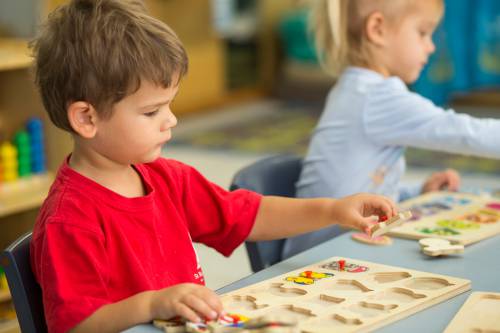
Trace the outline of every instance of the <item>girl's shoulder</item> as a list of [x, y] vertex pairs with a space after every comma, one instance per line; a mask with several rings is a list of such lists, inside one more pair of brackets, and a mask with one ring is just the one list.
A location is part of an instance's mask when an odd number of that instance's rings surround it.
[[338, 79], [336, 87], [340, 90], [345, 90], [365, 95], [392, 94], [399, 95], [410, 92], [404, 82], [399, 78], [394, 76], [392, 77], [385, 77], [381, 74], [369, 69], [357, 67], [347, 67]]

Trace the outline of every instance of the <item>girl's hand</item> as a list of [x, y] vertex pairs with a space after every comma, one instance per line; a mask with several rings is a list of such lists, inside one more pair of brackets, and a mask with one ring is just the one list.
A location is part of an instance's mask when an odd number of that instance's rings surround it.
[[442, 190], [455, 191], [459, 190], [460, 184], [460, 177], [459, 173], [455, 170], [451, 169], [447, 169], [447, 170], [440, 172], [433, 173], [427, 180], [424, 184], [422, 189], [422, 193]]
[[159, 319], [169, 319], [176, 316], [180, 316], [191, 322], [199, 322], [205, 319], [216, 319], [223, 312], [223, 306], [217, 294], [206, 287], [201, 285], [190, 283], [184, 283], [153, 292], [150, 303], [152, 318]]
[[379, 217], [385, 216], [390, 218], [397, 214], [398, 211], [395, 203], [390, 199], [386, 197], [378, 195], [361, 193], [353, 195], [336, 200], [333, 204], [333, 217], [340, 225], [365, 231], [377, 222], [373, 217], [375, 215]]

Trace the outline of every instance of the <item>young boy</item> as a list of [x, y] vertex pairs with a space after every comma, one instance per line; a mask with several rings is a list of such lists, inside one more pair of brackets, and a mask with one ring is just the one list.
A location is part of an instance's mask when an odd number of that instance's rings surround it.
[[222, 305], [215, 293], [204, 286], [203, 274], [191, 241], [201, 242], [228, 256], [245, 239], [262, 240], [286, 237], [338, 223], [360, 229], [368, 228], [373, 214], [392, 216], [397, 212], [393, 202], [383, 197], [365, 194], [339, 199], [298, 199], [266, 197], [244, 190], [229, 192], [209, 182], [194, 169], [179, 162], [160, 158], [161, 148], [171, 138], [171, 130], [178, 122], [169, 108], [179, 88], [179, 83], [187, 70], [187, 56], [178, 38], [166, 25], [148, 15], [140, 2], [132, 0], [74, 0], [52, 13], [33, 45], [37, 81], [45, 107], [55, 125], [71, 133], [74, 140], [73, 152], [64, 162], [44, 203], [34, 229], [31, 253], [33, 271], [42, 289], [46, 320], [50, 332], [115, 332], [153, 319], [180, 316], [192, 321], [217, 317], [222, 311]]

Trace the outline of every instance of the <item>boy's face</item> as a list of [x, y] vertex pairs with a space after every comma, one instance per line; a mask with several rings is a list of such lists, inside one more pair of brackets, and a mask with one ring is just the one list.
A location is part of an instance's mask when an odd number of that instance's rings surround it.
[[121, 100], [113, 106], [113, 115], [108, 119], [99, 119], [97, 123], [97, 131], [92, 144], [95, 150], [112, 161], [125, 165], [152, 162], [160, 156], [162, 147], [171, 137], [171, 129], [177, 124], [177, 120], [170, 108], [172, 102], [178, 90], [178, 86], [165, 88], [153, 84], [147, 81], [143, 81], [139, 90]]
[[390, 75], [397, 76], [407, 83], [412, 83], [417, 80], [430, 55], [435, 51], [435, 46], [432, 40], [432, 35], [442, 16], [442, 5], [440, 1], [436, 0], [424, 0], [417, 3], [414, 11], [406, 15], [398, 25], [399, 26], [393, 28], [388, 37], [386, 65]]

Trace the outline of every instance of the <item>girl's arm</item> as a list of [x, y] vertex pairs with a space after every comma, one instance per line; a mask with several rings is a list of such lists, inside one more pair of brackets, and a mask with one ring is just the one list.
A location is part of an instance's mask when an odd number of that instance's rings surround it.
[[364, 112], [364, 125], [367, 135], [376, 143], [385, 145], [408, 146], [432, 150], [494, 158], [500, 158], [500, 120], [475, 118], [465, 114], [459, 114], [451, 110], [445, 110], [436, 106], [432, 102], [417, 94], [410, 92], [400, 80], [390, 79], [374, 89], [368, 98]]

